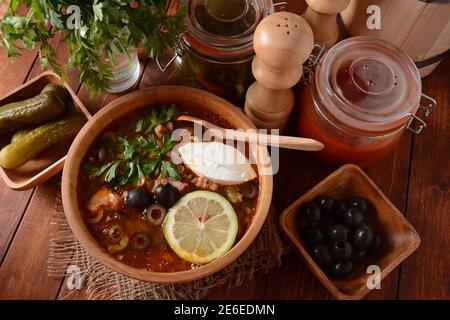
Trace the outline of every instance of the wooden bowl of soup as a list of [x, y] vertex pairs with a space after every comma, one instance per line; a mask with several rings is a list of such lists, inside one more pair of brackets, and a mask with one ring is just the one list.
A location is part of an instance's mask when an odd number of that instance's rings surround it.
[[[206, 120], [224, 128], [256, 129], [241, 110], [215, 95], [196, 89], [177, 86], [161, 86], [136, 91], [117, 99], [98, 112], [80, 132], [72, 144], [64, 167], [62, 185], [62, 200], [68, 222], [76, 237], [90, 254], [114, 271], [139, 280], [162, 283], [183, 283], [209, 276], [230, 264], [250, 246], [264, 224], [271, 202], [273, 182], [272, 175], [267, 174], [268, 165], [261, 162], [252, 166], [257, 178], [235, 186], [224, 186], [197, 175], [184, 164], [170, 165], [168, 156], [154, 151], [165, 147], [167, 132], [188, 125], [172, 120], [168, 121], [172, 114], [169, 107], [175, 106], [176, 113], [190, 115]], [[236, 214], [238, 226], [233, 244], [229, 250], [211, 261], [191, 260], [180, 254], [166, 239], [165, 222], [161, 222], [161, 213], [168, 214], [180, 207], [181, 200], [172, 199], [171, 195], [178, 194], [179, 198], [198, 191], [217, 194], [220, 199], [228, 199]], [[269, 159], [267, 148], [258, 146], [250, 149], [260, 155], [259, 159]], [[146, 154], [136, 154], [136, 149]]]

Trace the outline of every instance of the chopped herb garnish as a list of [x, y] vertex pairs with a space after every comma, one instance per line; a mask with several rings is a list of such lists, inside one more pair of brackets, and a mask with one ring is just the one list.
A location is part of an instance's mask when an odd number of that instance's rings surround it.
[[137, 120], [133, 124], [133, 128], [136, 133], [140, 133], [147, 134], [156, 127], [160, 124], [164, 124], [170, 121], [175, 117], [176, 113], [176, 109], [175, 104], [171, 106], [163, 109], [159, 112], [153, 109], [143, 117]]
[[109, 162], [111, 163], [108, 163], [99, 167], [93, 166], [94, 165], [85, 164], [83, 167], [85, 171], [86, 171], [93, 175], [92, 176], [96, 177], [100, 177], [102, 175], [112, 166], [113, 162]]
[[112, 180], [116, 178], [117, 170], [121, 162], [122, 161], [116, 160], [118, 161], [114, 161], [107, 170], [105, 176], [105, 182], [106, 182], [110, 183]]
[[146, 159], [142, 161], [142, 168], [145, 175], [148, 176], [152, 175], [161, 165], [161, 159], [159, 158], [155, 158], [157, 159]]
[[148, 131], [160, 124], [166, 123], [173, 119], [176, 113], [175, 105], [170, 107], [159, 112], [154, 111], [134, 123], [133, 127], [137, 133], [141, 133], [141, 135], [134, 139], [129, 139], [126, 135], [121, 132], [116, 132], [117, 142], [107, 139], [101, 140], [100, 145], [113, 153], [118, 160], [111, 161], [105, 164], [98, 166], [87, 164], [83, 165], [84, 170], [96, 178], [103, 176], [105, 183], [114, 183], [120, 186], [128, 184], [137, 185], [143, 177], [154, 178], [163, 178], [169, 176], [177, 180], [181, 180], [181, 175], [176, 165], [167, 159], [167, 155], [175, 146], [177, 142], [172, 140], [171, 134], [167, 134], [160, 140], [152, 133], [148, 135]]
[[160, 176], [162, 178], [167, 176], [167, 174], [171, 175], [169, 176], [176, 180], [181, 180], [181, 175], [178, 170], [174, 163], [171, 163], [173, 162], [163, 160], [162, 163], [162, 170]]

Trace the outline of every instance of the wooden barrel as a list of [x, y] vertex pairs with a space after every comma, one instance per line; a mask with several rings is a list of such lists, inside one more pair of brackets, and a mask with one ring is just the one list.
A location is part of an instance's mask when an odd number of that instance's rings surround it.
[[[338, 18], [342, 33], [348, 36], [356, 36], [363, 35], [377, 37], [391, 42], [404, 50], [416, 63], [422, 77], [429, 75], [449, 51], [450, 45], [450, 0], [425, 1], [417, 0], [352, 0], [349, 6]], [[366, 11], [370, 5], [377, 5], [381, 10], [381, 29], [368, 30], [367, 21], [371, 14]]]

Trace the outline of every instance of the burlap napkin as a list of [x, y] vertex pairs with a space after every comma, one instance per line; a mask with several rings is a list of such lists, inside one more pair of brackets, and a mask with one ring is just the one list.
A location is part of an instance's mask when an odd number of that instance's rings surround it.
[[[127, 299], [201, 299], [206, 297], [211, 288], [225, 286], [229, 289], [237, 287], [250, 280], [256, 272], [267, 272], [271, 269], [280, 265], [283, 252], [283, 244], [276, 225], [278, 216], [273, 208], [269, 212], [268, 217], [260, 233], [250, 247], [234, 262], [222, 270], [206, 278], [186, 284], [166, 285], [135, 280], [110, 270], [104, 265], [88, 254], [72, 233], [65, 217], [61, 202], [60, 192], [57, 196], [52, 222], [55, 226], [51, 241], [48, 262], [48, 274], [52, 276], [67, 276], [69, 266], [75, 266], [80, 272], [82, 285], [86, 290], [88, 299]], [[77, 289], [73, 289], [63, 299], [69, 298]]]

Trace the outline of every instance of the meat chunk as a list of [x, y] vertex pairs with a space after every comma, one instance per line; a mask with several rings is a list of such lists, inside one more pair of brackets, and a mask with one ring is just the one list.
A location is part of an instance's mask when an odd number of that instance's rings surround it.
[[167, 128], [164, 125], [160, 124], [155, 127], [154, 131], [157, 137], [161, 139], [167, 132]]
[[171, 132], [174, 130], [174, 126], [173, 122], [169, 122], [166, 124], [166, 128]]
[[199, 188], [204, 189], [208, 189], [215, 192], [216, 191], [218, 190], [218, 184], [212, 182], [205, 177], [203, 176], [199, 176], [195, 178], [194, 178], [192, 182], [193, 183]]
[[120, 202], [120, 198], [118, 195], [111, 191], [105, 188], [103, 188], [92, 196], [88, 202], [86, 206], [87, 209], [92, 212], [96, 212], [98, 209], [103, 208], [117, 209], [119, 206]]
[[188, 187], [188, 184], [183, 182], [177, 181], [173, 179], [169, 178], [161, 178], [163, 179], [159, 179], [155, 180], [152, 190], [153, 194], [159, 185], [163, 185], [169, 183], [174, 187], [180, 191], [180, 193], [184, 193]]

